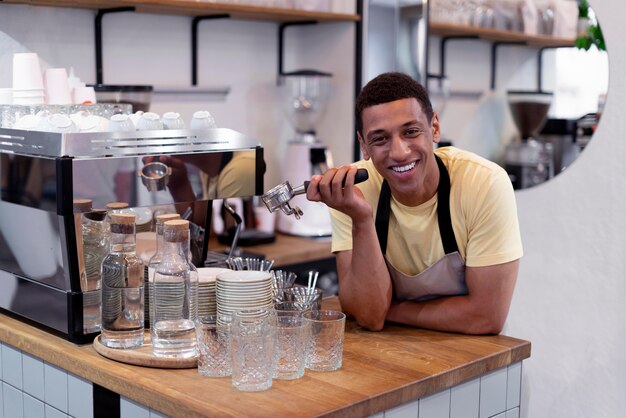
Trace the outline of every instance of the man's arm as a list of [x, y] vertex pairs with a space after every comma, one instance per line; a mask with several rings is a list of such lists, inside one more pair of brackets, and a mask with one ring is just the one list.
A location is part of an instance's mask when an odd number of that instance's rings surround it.
[[382, 330], [392, 299], [392, 288], [390, 276], [379, 246], [374, 225], [371, 219], [363, 225], [353, 224], [353, 250], [338, 252], [336, 258], [339, 281], [339, 297], [343, 310], [354, 317], [358, 324], [373, 331]]
[[361, 326], [373, 330], [379, 330], [383, 328], [392, 297], [392, 289], [391, 280], [382, 254], [380, 249], [372, 216], [372, 207], [364, 198], [360, 190], [353, 185], [357, 168], [349, 166], [331, 168], [322, 176], [313, 176], [307, 191], [307, 199], [314, 201], [322, 201], [328, 206], [344, 213], [352, 219], [352, 250], [338, 252], [336, 258], [339, 281], [339, 296], [343, 309], [354, 317]]
[[469, 291], [468, 295], [447, 297], [423, 302], [393, 302], [387, 314], [388, 321], [401, 323], [434, 330], [472, 334], [497, 334], [501, 332], [508, 313], [519, 268], [519, 259], [511, 262], [491, 266], [466, 268], [466, 283]]

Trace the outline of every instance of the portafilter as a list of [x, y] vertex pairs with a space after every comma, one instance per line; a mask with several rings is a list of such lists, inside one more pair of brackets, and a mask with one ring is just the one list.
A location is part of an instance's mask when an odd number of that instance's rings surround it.
[[[297, 206], [292, 208], [289, 203], [295, 196], [306, 193], [306, 191], [311, 181], [306, 181], [301, 185], [295, 188], [292, 187], [288, 180], [285, 182], [271, 189], [262, 196], [262, 200], [270, 212], [274, 212], [280, 209], [287, 215], [294, 215], [298, 220], [303, 214], [302, 210]], [[369, 175], [366, 169], [359, 168], [355, 176], [355, 185], [368, 179]], [[341, 185], [345, 186], [345, 177]]]

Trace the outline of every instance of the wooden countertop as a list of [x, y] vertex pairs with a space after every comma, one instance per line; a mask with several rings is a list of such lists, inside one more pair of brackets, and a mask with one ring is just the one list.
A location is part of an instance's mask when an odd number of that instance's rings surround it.
[[[275, 380], [268, 391], [253, 393], [240, 392], [231, 387], [231, 378], [206, 378], [199, 375], [196, 369], [153, 369], [119, 363], [100, 356], [91, 345], [79, 346], [6, 315], [0, 313], [0, 341], [4, 342], [140, 403], [174, 417], [223, 417], [246, 416], [252, 417], [297, 416], [367, 416], [461, 383], [491, 371], [530, 357], [530, 342], [504, 336], [470, 336], [429, 331], [390, 324], [381, 332], [366, 332], [350, 320], [347, 324], [342, 369], [334, 372], [312, 372], [307, 370], [303, 378], [291, 381]], [[339, 303], [334, 299], [324, 302], [326, 306], [337, 307]]]
[[[334, 257], [331, 251], [331, 237], [319, 238], [309, 238], [293, 236], [276, 233], [276, 240], [272, 243], [253, 246], [240, 247], [242, 251], [247, 251], [262, 254], [268, 259], [274, 259], [274, 266], [282, 266], [312, 261]], [[229, 249], [226, 245], [219, 244], [215, 238], [211, 236], [208, 247], [210, 251], [225, 251]]]

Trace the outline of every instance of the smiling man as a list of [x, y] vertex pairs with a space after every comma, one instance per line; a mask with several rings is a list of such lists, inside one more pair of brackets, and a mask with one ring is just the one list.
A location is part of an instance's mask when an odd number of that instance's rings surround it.
[[[452, 147], [433, 149], [440, 139], [440, 126], [425, 89], [410, 77], [400, 73], [385, 73], [371, 80], [362, 90], [356, 101], [357, 134], [364, 159], [352, 165], [331, 169], [322, 176], [313, 176], [307, 191], [307, 199], [323, 202], [331, 208], [333, 224], [332, 250], [335, 254], [339, 279], [339, 296], [343, 309], [361, 325], [372, 330], [381, 330], [386, 320], [430, 329], [473, 334], [500, 333], [507, 317], [517, 276], [522, 249], [513, 187], [505, 171], [496, 164], [469, 152]], [[355, 186], [354, 179], [357, 168], [366, 168], [370, 175], [368, 181]]]

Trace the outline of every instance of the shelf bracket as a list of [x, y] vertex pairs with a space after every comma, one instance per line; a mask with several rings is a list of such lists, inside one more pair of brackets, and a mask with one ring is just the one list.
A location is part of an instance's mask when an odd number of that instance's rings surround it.
[[490, 88], [492, 91], [495, 90], [496, 82], [497, 60], [497, 51], [499, 46], [506, 45], [526, 45], [526, 43], [521, 41], [513, 41], [509, 42], [499, 41], [492, 43], [491, 52], [491, 60], [490, 83]]
[[135, 12], [135, 6], [131, 6], [129, 7], [124, 7], [105, 9], [99, 9], [95, 17], [95, 47], [96, 69], [96, 84], [103, 84], [103, 80], [102, 39], [102, 19], [104, 15], [109, 13], [126, 12]]
[[278, 31], [278, 73], [277, 82], [279, 84], [280, 76], [284, 75], [283, 65], [284, 65], [283, 57], [284, 51], [284, 33], [286, 28], [290, 26], [303, 25], [309, 25], [316, 24], [319, 22], [313, 20], [313, 21], [286, 22], [280, 24]]
[[198, 26], [201, 21], [206, 20], [221, 19], [226, 18], [230, 18], [230, 14], [217, 14], [215, 15], [197, 16], [193, 18], [192, 23], [192, 28], [191, 39], [192, 43], [191, 48], [192, 48], [191, 55], [191, 70], [192, 68], [191, 82], [192, 86], [197, 86], [198, 82]]
[[435, 78], [439, 80], [440, 88], [442, 85], [443, 81], [446, 77], [446, 48], [449, 41], [454, 40], [475, 40], [480, 38], [478, 36], [470, 35], [456, 35], [452, 36], [443, 36], [440, 41], [439, 48], [440, 49], [439, 56], [439, 74], [433, 74], [431, 73], [427, 74], [427, 78]]
[[543, 54], [546, 50], [550, 49], [573, 48], [569, 46], [546, 46], [542, 47], [538, 50], [537, 63], [537, 91], [542, 93], [543, 89], [542, 81], [543, 83]]

